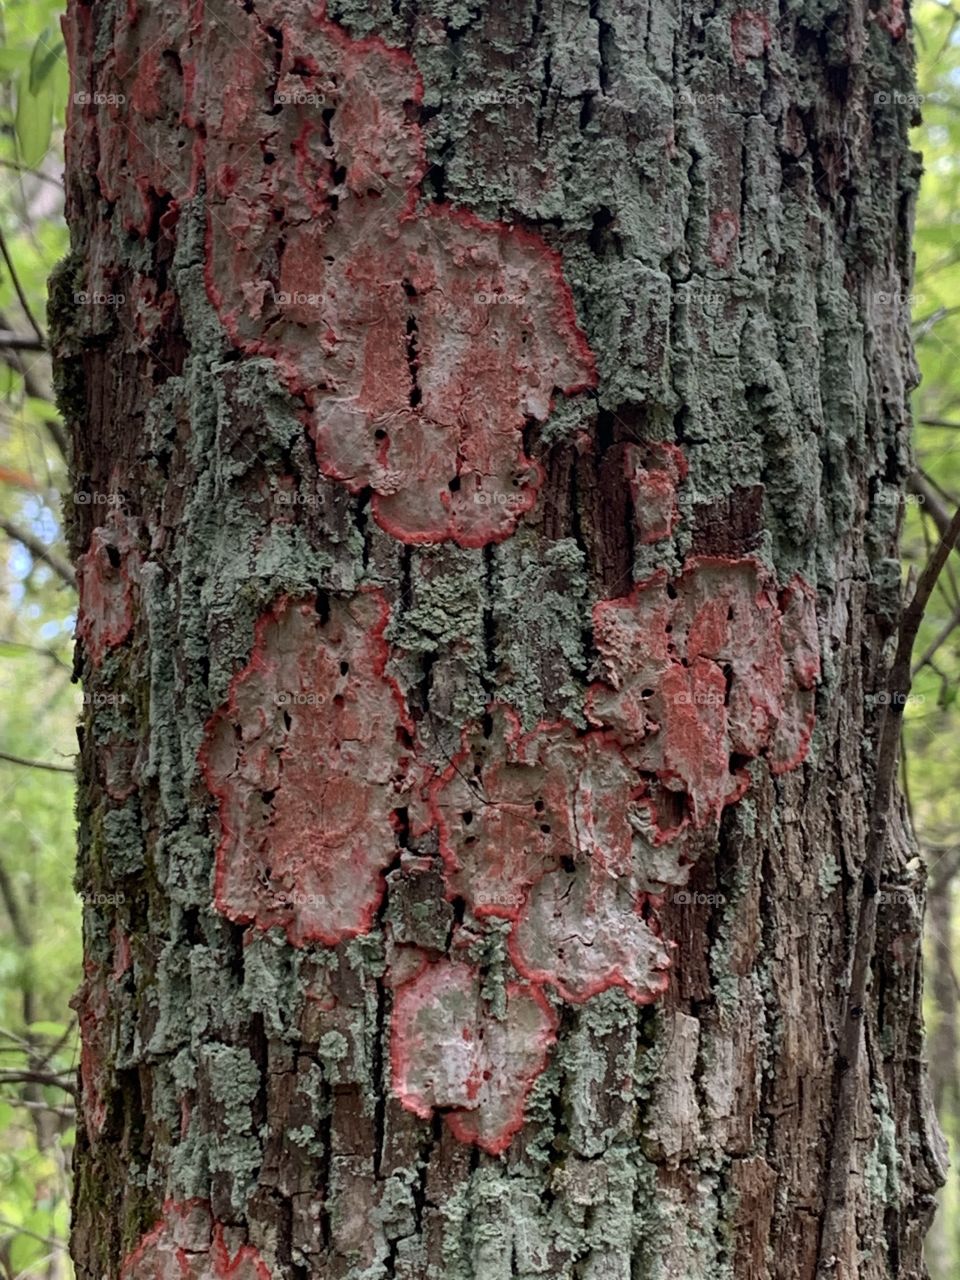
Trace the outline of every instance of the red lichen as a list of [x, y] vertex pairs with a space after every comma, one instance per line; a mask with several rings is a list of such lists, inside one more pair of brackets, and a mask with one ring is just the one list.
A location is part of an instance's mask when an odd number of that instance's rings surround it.
[[631, 815], [636, 798], [645, 792], [642, 782], [614, 744], [601, 734], [578, 735], [570, 725], [545, 723], [524, 734], [513, 710], [497, 704], [490, 709], [485, 727], [471, 725], [463, 732], [462, 748], [445, 772], [431, 784], [429, 791], [450, 897], [463, 896], [475, 914], [517, 920], [526, 889], [566, 858], [595, 858], [621, 873], [630, 866], [632, 843]]
[[[409, 543], [450, 541], [477, 547], [506, 538], [536, 499], [541, 472], [523, 450], [523, 427], [547, 419], [556, 388], [570, 393], [595, 384], [594, 360], [579, 330], [559, 257], [537, 236], [516, 227], [485, 222], [441, 203], [417, 210], [418, 185], [425, 170], [422, 132], [415, 116], [423, 85], [410, 58], [374, 39], [353, 41], [323, 16], [306, 17], [284, 23], [277, 114], [268, 121], [207, 110], [208, 291], [232, 339], [244, 352], [271, 355], [288, 387], [305, 401], [321, 469], [356, 492], [372, 488], [374, 517], [392, 536]], [[259, 50], [242, 73], [257, 83], [243, 100], [257, 104], [272, 81], [257, 69]], [[216, 47], [197, 53], [196, 84], [208, 83]]]
[[596, 861], [579, 859], [570, 870], [559, 869], [546, 874], [530, 889], [521, 919], [511, 931], [509, 943], [510, 956], [519, 974], [536, 983], [550, 983], [563, 999], [576, 1004], [613, 987], [621, 987], [636, 1004], [649, 1004], [665, 992], [669, 983], [670, 953], [652, 919], [644, 918], [650, 901], [632, 890], [629, 873], [620, 875]]
[[[104, 198], [117, 205], [123, 227], [142, 236], [155, 233], [160, 218], [174, 219], [178, 206], [196, 191], [202, 152], [201, 138], [184, 121], [184, 82], [178, 53], [187, 38], [186, 2], [169, 6], [144, 4], [138, 0], [117, 6], [110, 51], [95, 89], [86, 94], [76, 112], [95, 122], [100, 154], [96, 173]], [[234, 85], [227, 97], [234, 97], [237, 91]]]
[[682, 450], [671, 444], [657, 442], [644, 445], [627, 444], [624, 454], [625, 474], [630, 485], [634, 506], [637, 541], [646, 546], [671, 536], [679, 517], [677, 490], [686, 477], [688, 468]]
[[770, 753], [770, 764], [774, 772], [780, 774], [795, 768], [806, 757], [815, 722], [815, 689], [821, 670], [816, 608], [816, 592], [797, 574], [780, 596], [781, 626], [784, 669], [784, 696], [777, 734]]
[[71, 1001], [71, 1006], [77, 1012], [80, 1037], [80, 1078], [83, 1120], [89, 1142], [94, 1145], [106, 1121], [110, 1029], [108, 977], [103, 966], [88, 957], [84, 962], [84, 977], [83, 982]]
[[879, 25], [884, 28], [894, 41], [899, 41], [907, 32], [907, 16], [903, 0], [890, 0], [889, 12], [881, 12], [876, 15], [876, 20]]
[[687, 833], [657, 830], [649, 787], [609, 734], [595, 732], [580, 734], [570, 725], [544, 723], [525, 734], [510, 708], [493, 705], [484, 724], [464, 731], [462, 750], [429, 789], [450, 898], [463, 897], [476, 917], [493, 916], [512, 920], [510, 953], [519, 972], [538, 983], [549, 982], [569, 1001], [576, 1002], [617, 985], [642, 1004], [664, 990], [669, 955], [643, 916], [649, 892], [685, 882], [691, 857]]
[[684, 815], [698, 828], [718, 819], [724, 806], [739, 798], [748, 783], [742, 763], [769, 751], [775, 768], [791, 768], [804, 757], [809, 737], [812, 690], [818, 669], [814, 596], [796, 580], [784, 594], [782, 608], [772, 576], [755, 560], [702, 557], [690, 559], [674, 584], [661, 572], [621, 599], [601, 602], [594, 609], [595, 641], [607, 671], [605, 683], [592, 685], [586, 703], [590, 722], [612, 730], [637, 768], [656, 775], [663, 787], [682, 798]]
[[740, 224], [738, 215], [731, 210], [724, 209], [711, 214], [708, 241], [708, 253], [713, 263], [718, 267], [725, 268], [730, 265], [739, 235]]
[[556, 1019], [540, 990], [522, 983], [507, 983], [505, 1016], [498, 1020], [482, 996], [479, 970], [465, 962], [444, 959], [429, 965], [395, 991], [391, 1031], [391, 1060], [393, 1087], [404, 1106], [423, 1119], [440, 1109], [448, 1126], [458, 1139], [474, 1143], [492, 1155], [504, 1152], [523, 1123], [524, 1107], [530, 1087], [545, 1067], [549, 1050], [555, 1040]]
[[138, 587], [141, 558], [139, 547], [139, 526], [134, 519], [123, 515], [116, 507], [112, 507], [104, 524], [93, 530], [87, 551], [80, 557], [77, 570], [79, 602], [76, 632], [94, 666], [99, 666], [108, 651], [124, 643], [133, 627], [135, 593]]
[[209, 1205], [200, 1199], [178, 1202], [168, 1200], [163, 1207], [163, 1217], [141, 1240], [137, 1248], [124, 1259], [120, 1272], [121, 1280], [272, 1280], [272, 1273], [253, 1245], [228, 1244], [227, 1233], [231, 1229], [213, 1218]]
[[330, 945], [368, 930], [385, 888], [382, 873], [398, 853], [397, 830], [412, 780], [411, 735], [413, 728], [395, 681], [385, 675], [386, 647], [382, 636], [390, 614], [381, 592], [367, 589], [348, 601], [333, 600], [323, 620], [313, 602], [281, 598], [257, 622], [252, 659], [231, 682], [226, 703], [208, 722], [200, 758], [207, 785], [219, 801], [222, 834], [216, 854], [215, 903], [231, 919], [263, 929], [280, 926], [295, 946], [317, 941]]
[[731, 43], [734, 57], [739, 66], [743, 67], [748, 59], [762, 57], [770, 45], [770, 29], [768, 19], [761, 13], [749, 10], [738, 10], [731, 16], [730, 23]]

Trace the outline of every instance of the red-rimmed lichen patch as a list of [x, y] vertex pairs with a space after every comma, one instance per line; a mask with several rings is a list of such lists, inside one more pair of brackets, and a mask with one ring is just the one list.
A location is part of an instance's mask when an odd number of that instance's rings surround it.
[[[448, 540], [475, 547], [507, 537], [535, 500], [542, 475], [523, 449], [523, 427], [547, 419], [555, 390], [572, 392], [595, 383], [594, 361], [579, 329], [559, 257], [536, 235], [508, 225], [488, 223], [442, 204], [415, 211], [424, 164], [422, 136], [414, 108], [423, 94], [419, 76], [409, 57], [374, 40], [352, 41], [326, 18], [305, 17], [294, 26], [286, 22], [274, 115], [256, 122], [262, 145], [250, 145], [252, 121], [208, 121], [208, 290], [228, 331], [241, 350], [273, 356], [287, 385], [305, 401], [321, 468], [356, 492], [372, 488], [374, 518], [392, 535], [411, 544]], [[209, 80], [209, 66], [194, 82]]]
[[660, 442], [644, 445], [630, 444], [625, 447], [624, 456], [625, 473], [630, 486], [634, 506], [637, 541], [643, 545], [652, 544], [671, 536], [679, 517], [677, 492], [687, 473], [688, 467], [682, 451], [677, 446]]
[[595, 642], [604, 664], [605, 680], [592, 686], [587, 697], [587, 718], [613, 733], [638, 769], [656, 776], [663, 788], [681, 795], [688, 818], [699, 828], [718, 818], [724, 806], [739, 798], [746, 786], [745, 762], [766, 753], [773, 762], [801, 762], [809, 739], [808, 710], [818, 666], [814, 595], [795, 584], [785, 593], [783, 610], [773, 577], [754, 559], [691, 558], [674, 583], [663, 572], [638, 585], [626, 598], [601, 602], [594, 609]]
[[524, 1107], [530, 1088], [545, 1066], [549, 1050], [555, 1040], [555, 1018], [541, 991], [520, 982], [506, 985], [504, 1017], [497, 1018], [481, 994], [481, 979], [477, 968], [461, 961], [442, 960], [430, 965], [395, 991], [391, 1031], [391, 1063], [394, 1090], [405, 1106], [423, 1119], [439, 1110], [458, 1139], [474, 1143], [492, 1155], [503, 1152], [523, 1123]]
[[638, 1005], [652, 1002], [665, 992], [669, 982], [670, 948], [662, 942], [645, 896], [634, 891], [629, 873], [621, 875], [596, 861], [578, 860], [571, 868], [548, 872], [529, 890], [520, 920], [511, 932], [509, 947], [511, 959], [520, 974], [533, 982], [550, 984], [563, 999], [576, 1004], [613, 987], [621, 987]]
[[395, 682], [385, 675], [387, 607], [380, 591], [364, 591], [348, 601], [332, 599], [323, 618], [324, 601], [280, 599], [258, 621], [251, 661], [232, 681], [226, 703], [209, 721], [200, 758], [209, 789], [219, 798], [221, 835], [216, 857], [215, 903], [231, 919], [265, 929], [279, 925], [296, 946], [316, 941], [331, 945], [367, 930], [383, 893], [383, 871], [399, 853], [397, 833], [412, 775], [411, 723]]
[[76, 633], [95, 667], [99, 665], [108, 651], [122, 644], [128, 638], [133, 626], [135, 592], [138, 586], [141, 561], [139, 546], [139, 528], [136, 521], [112, 507], [105, 523], [93, 529], [87, 551], [79, 558], [77, 570], [79, 601]]
[[256, 1249], [248, 1244], [231, 1243], [227, 1237], [231, 1230], [214, 1219], [206, 1202], [197, 1199], [184, 1202], [166, 1201], [161, 1219], [142, 1239], [135, 1250], [124, 1259], [120, 1272], [121, 1280], [272, 1280], [272, 1273]]

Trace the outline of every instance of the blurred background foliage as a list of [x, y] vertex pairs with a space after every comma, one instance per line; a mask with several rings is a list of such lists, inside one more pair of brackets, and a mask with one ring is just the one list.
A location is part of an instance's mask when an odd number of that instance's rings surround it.
[[[0, 6], [0, 832], [0, 1280], [68, 1280], [73, 1275], [65, 1245], [68, 1226], [77, 1036], [70, 1000], [81, 978], [80, 928], [82, 904], [72, 884], [74, 830], [72, 760], [82, 696], [71, 678], [75, 591], [63, 536], [63, 506], [72, 500], [67, 484], [64, 435], [55, 410], [44, 336], [46, 279], [68, 246], [63, 217], [62, 160], [67, 74], [59, 23], [62, 0], [8, 0]], [[924, 154], [925, 173], [917, 212], [915, 288], [910, 296], [880, 295], [875, 303], [911, 313], [922, 382], [914, 398], [916, 472], [905, 505], [903, 548], [906, 573], [919, 568], [960, 497], [960, 3], [920, 0], [914, 5], [920, 113], [913, 143]], [[905, 715], [904, 785], [926, 868], [928, 894], [926, 1012], [936, 1106], [955, 1158], [960, 1150], [960, 993], [954, 966], [958, 950], [957, 889], [960, 874], [960, 557], [955, 555], [942, 577], [918, 641], [916, 682]], [[954, 1166], [927, 1249], [933, 1280], [960, 1276], [960, 1179]]]

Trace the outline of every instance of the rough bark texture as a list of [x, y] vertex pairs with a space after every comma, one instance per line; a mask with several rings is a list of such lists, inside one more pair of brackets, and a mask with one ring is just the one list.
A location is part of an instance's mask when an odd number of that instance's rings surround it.
[[[77, 1000], [84, 1037], [73, 1247], [79, 1278], [225, 1275], [356, 1280], [721, 1280], [805, 1280], [814, 1276], [833, 1118], [836, 1028], [852, 946], [876, 725], [874, 703], [898, 609], [895, 499], [908, 465], [906, 397], [914, 372], [898, 300], [909, 294], [911, 207], [918, 166], [907, 150], [909, 57], [902, 7], [807, 1], [753, 10], [693, 1], [343, 2], [310, 16], [294, 1], [72, 3], [66, 24], [74, 76], [67, 173], [73, 246], [52, 294], [61, 400], [74, 440], [72, 530], [81, 581], [78, 668], [92, 693], [81, 740], [79, 885], [85, 890], [86, 979]], [[919, 940], [923, 884], [898, 817], [891, 822], [844, 1247], [827, 1277], [922, 1277], [921, 1245], [943, 1160], [921, 1064]], [[74, 306], [79, 291], [118, 305]]]

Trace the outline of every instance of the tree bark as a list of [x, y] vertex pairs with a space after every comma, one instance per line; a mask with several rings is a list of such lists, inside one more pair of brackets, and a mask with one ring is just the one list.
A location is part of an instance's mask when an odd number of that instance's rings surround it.
[[81, 742], [79, 889], [84, 896], [85, 980], [76, 1000], [84, 1038], [72, 1249], [78, 1277], [230, 1274], [356, 1280], [718, 1280], [923, 1277], [922, 1242], [945, 1163], [922, 1062], [920, 943], [924, 879], [901, 811], [892, 814], [869, 996], [842, 1250], [818, 1263], [838, 1073], [838, 1038], [860, 900], [879, 707], [900, 602], [897, 540], [914, 370], [907, 333], [912, 203], [919, 167], [906, 142], [912, 108], [909, 43], [901, 0], [741, 9], [683, 1], [337, 3], [312, 15], [285, 0], [71, 3], [66, 26], [73, 78], [66, 175], [73, 250], [55, 278], [51, 307], [60, 403], [72, 435], [71, 531], [80, 587], [78, 666], [88, 692]]

